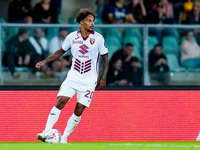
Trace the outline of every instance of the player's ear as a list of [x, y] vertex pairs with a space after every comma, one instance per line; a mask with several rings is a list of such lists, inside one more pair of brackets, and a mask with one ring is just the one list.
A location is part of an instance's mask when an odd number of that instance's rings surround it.
[[81, 26], [83, 24], [83, 20], [81, 20], [80, 22]]

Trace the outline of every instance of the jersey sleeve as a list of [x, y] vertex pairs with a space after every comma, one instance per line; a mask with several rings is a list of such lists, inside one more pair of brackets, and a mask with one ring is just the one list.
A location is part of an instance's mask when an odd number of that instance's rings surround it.
[[99, 45], [100, 43], [99, 48], [100, 55], [107, 55], [108, 54], [108, 50], [104, 39], [105, 38], [101, 37], [100, 41]]
[[61, 48], [63, 49], [61, 50], [68, 51], [71, 47], [71, 34], [69, 34], [65, 39], [63, 43]]

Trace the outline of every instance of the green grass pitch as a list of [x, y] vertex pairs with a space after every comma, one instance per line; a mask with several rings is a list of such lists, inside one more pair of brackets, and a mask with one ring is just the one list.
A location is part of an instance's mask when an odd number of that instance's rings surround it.
[[73, 142], [65, 144], [59, 144], [61, 143], [55, 144], [51, 144], [36, 142], [38, 143], [24, 142], [0, 142], [0, 150], [200, 150], [200, 142]]

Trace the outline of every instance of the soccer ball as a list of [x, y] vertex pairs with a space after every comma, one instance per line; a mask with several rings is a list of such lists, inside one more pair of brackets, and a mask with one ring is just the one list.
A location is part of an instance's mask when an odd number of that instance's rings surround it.
[[48, 143], [59, 143], [61, 140], [61, 135], [60, 131], [59, 131], [56, 129], [52, 129], [50, 130], [46, 133], [45, 134], [45, 142]]

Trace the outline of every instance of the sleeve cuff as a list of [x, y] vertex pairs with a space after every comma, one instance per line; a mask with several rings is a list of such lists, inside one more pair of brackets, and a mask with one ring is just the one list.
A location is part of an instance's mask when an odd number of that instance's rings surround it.
[[61, 47], [61, 50], [65, 52], [67, 51], [62, 48], [64, 47]]
[[103, 54], [100, 56], [104, 56], [109, 54], [107, 53]]

